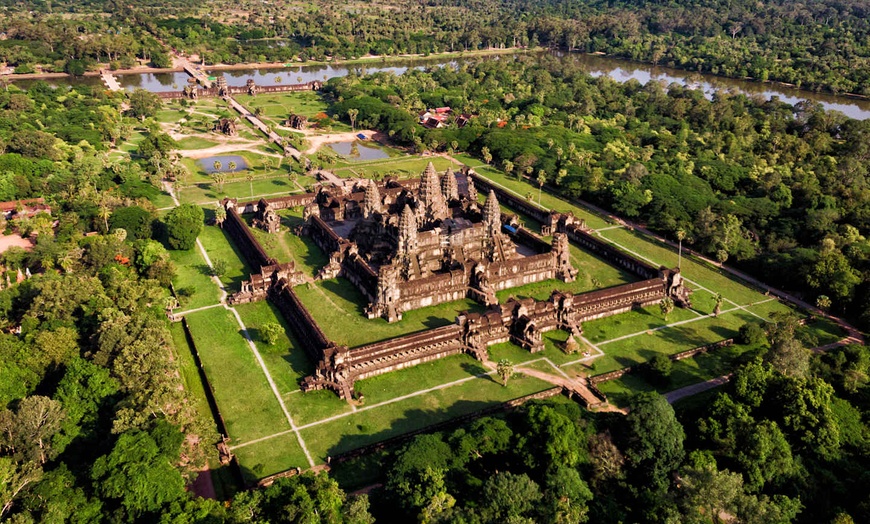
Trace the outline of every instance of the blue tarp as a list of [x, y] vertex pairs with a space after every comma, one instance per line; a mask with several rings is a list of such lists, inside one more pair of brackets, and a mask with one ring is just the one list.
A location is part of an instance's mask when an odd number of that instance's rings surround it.
[[360, 133], [358, 135], [357, 133], [357, 138], [362, 139], [360, 140], [365, 140], [367, 138], [364, 134]]
[[504, 224], [503, 227], [504, 230], [511, 234], [515, 234], [517, 232], [516, 228], [506, 224]]

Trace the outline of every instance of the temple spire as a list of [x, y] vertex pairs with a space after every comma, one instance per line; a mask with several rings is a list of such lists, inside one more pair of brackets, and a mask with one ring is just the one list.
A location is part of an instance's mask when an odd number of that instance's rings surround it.
[[473, 178], [468, 174], [466, 175], [467, 183], [467, 192], [469, 200], [473, 203], [477, 204], [478, 195], [475, 184], [474, 185]]
[[363, 205], [363, 218], [368, 219], [372, 217], [376, 213], [381, 212], [381, 199], [375, 182], [371, 181], [366, 187]]
[[419, 195], [422, 205], [418, 210], [421, 214], [420, 218], [423, 225], [447, 218], [449, 215], [446, 201], [441, 191], [441, 185], [434, 166], [430, 160], [423, 173]]
[[455, 200], [459, 200], [458, 186], [455, 175], [452, 169], [448, 167], [441, 180], [441, 190], [444, 197], [448, 202]]
[[500, 232], [501, 228], [501, 216], [500, 209], [495, 192], [491, 190], [488, 195], [484, 205], [483, 214], [483, 220], [486, 225], [488, 234], [494, 236]]
[[406, 204], [400, 216], [399, 221], [398, 247], [397, 252], [398, 255], [406, 255], [415, 252], [417, 247], [417, 223], [415, 215], [410, 206]]

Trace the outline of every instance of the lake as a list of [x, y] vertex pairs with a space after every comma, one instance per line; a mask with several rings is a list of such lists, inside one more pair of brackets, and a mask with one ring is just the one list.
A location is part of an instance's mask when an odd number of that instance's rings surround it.
[[388, 153], [379, 148], [366, 145], [360, 140], [354, 141], [338, 142], [328, 144], [335, 152], [351, 161], [359, 161], [380, 159], [389, 157]]
[[[229, 162], [234, 162], [236, 165], [232, 172], [236, 172], [244, 170], [248, 168], [247, 160], [243, 157], [238, 155], [221, 155], [217, 156], [212, 156], [196, 160], [196, 164], [202, 168], [207, 174], [211, 174], [215, 172], [231, 172], [229, 166]], [[216, 161], [221, 163], [220, 169], [216, 169], [214, 164]]]

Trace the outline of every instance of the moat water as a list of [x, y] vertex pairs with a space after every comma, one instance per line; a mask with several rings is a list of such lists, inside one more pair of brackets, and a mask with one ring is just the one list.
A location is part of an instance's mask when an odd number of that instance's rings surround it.
[[[593, 76], [607, 76], [619, 82], [625, 82], [632, 79], [644, 84], [650, 81], [657, 81], [667, 85], [675, 83], [701, 90], [709, 99], [718, 91], [741, 93], [766, 99], [777, 97], [782, 101], [791, 104], [806, 100], [820, 103], [825, 109], [839, 111], [852, 118], [864, 120], [870, 118], [870, 100], [859, 99], [812, 92], [778, 84], [756, 82], [748, 80], [734, 79], [594, 55], [556, 52], [562, 60], [569, 60]], [[379, 72], [388, 72], [399, 75], [410, 69], [422, 69], [482, 60], [511, 60], [513, 55], [494, 55], [496, 56], [441, 59], [437, 58], [375, 61], [366, 64], [340, 65], [294, 65], [280, 69], [257, 69], [226, 71], [209, 71], [210, 76], [224, 74], [230, 86], [243, 86], [248, 79], [253, 78], [258, 85], [265, 86], [322, 81], [351, 74], [364, 75]], [[170, 91], [182, 89], [188, 82], [189, 76], [184, 73], [145, 73], [130, 75], [118, 75], [119, 83], [127, 89], [143, 88], [152, 91]], [[51, 79], [48, 83], [56, 85], [101, 85], [101, 80], [95, 76], [77, 79]], [[31, 85], [34, 81], [18, 81], [17, 85], [24, 87]]]

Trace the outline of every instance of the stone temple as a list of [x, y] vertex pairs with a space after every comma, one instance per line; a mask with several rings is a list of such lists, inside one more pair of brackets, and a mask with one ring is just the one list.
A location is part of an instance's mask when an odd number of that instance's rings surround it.
[[[320, 186], [313, 192], [251, 202], [222, 201], [228, 215], [223, 226], [256, 273], [227, 299], [232, 304], [268, 299], [275, 304], [314, 365], [314, 372], [300, 381], [302, 390], [330, 389], [345, 399], [355, 398], [354, 383], [359, 380], [463, 352], [481, 360], [487, 359], [487, 347], [509, 341], [532, 352], [543, 351], [542, 333], [559, 329], [577, 337], [582, 331], [581, 323], [658, 303], [667, 296], [681, 307], [690, 307], [689, 294], [679, 270], [651, 265], [601, 240], [573, 215], [547, 210], [511, 193], [466, 168], [457, 174], [448, 169], [440, 178], [430, 162], [419, 180], [375, 182], [362, 179]], [[487, 306], [485, 311], [459, 314], [452, 324], [357, 347], [341, 346], [328, 338], [293, 289], [307, 280], [291, 261], [283, 263], [267, 255], [241, 215], [256, 214], [252, 222], [272, 233], [282, 228], [276, 210], [302, 206], [304, 222], [295, 232], [310, 236], [330, 259], [315, 278], [345, 277], [361, 291], [367, 301], [366, 316], [400, 322], [404, 311], [469, 297]], [[637, 276], [639, 281], [575, 295], [555, 290], [547, 300], [512, 299], [499, 303], [496, 291], [550, 279], [573, 280], [577, 273], [570, 260], [569, 242]], [[514, 217], [502, 215], [499, 201], [540, 223], [543, 235], [552, 235], [551, 243], [522, 227]], [[476, 187], [488, 194], [481, 206]]]
[[497, 304], [496, 291], [554, 278], [570, 282], [578, 272], [570, 264], [567, 238], [561, 233], [555, 233], [551, 244], [521, 228], [512, 227], [502, 216], [495, 192], [491, 190], [481, 207], [473, 182], [464, 175], [461, 192], [456, 173], [449, 169], [440, 178], [430, 162], [416, 187], [381, 191], [374, 182], [366, 183], [364, 190], [346, 192], [347, 188], [321, 188], [315, 200], [306, 207], [307, 230], [326, 253], [331, 253], [330, 263], [322, 272], [321, 277], [345, 276], [356, 285], [369, 301], [365, 311], [369, 318], [383, 317], [390, 322], [399, 321], [405, 311], [468, 297], [488, 306]]

